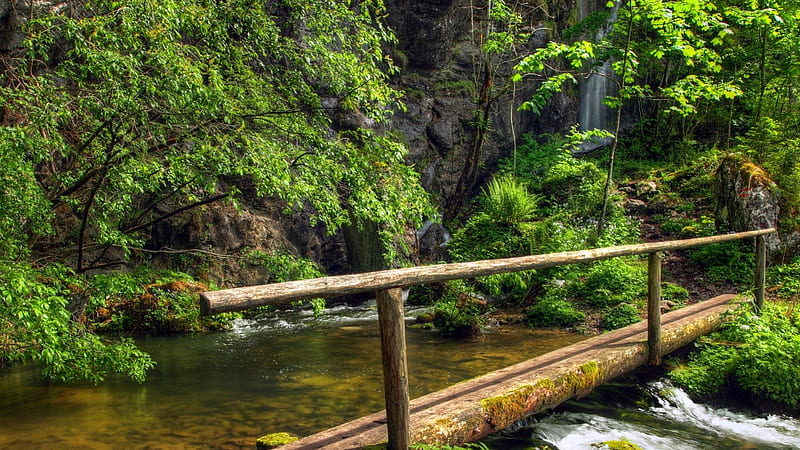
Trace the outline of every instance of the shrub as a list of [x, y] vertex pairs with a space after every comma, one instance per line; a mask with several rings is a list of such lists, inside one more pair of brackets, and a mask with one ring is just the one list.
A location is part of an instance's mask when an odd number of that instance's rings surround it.
[[519, 224], [517, 228], [524, 237], [527, 245], [527, 254], [542, 254], [562, 249], [558, 245], [555, 238], [559, 232], [560, 224], [548, 219], [538, 221]]
[[585, 280], [579, 288], [579, 294], [590, 305], [594, 307], [609, 307], [625, 302], [629, 303], [638, 298], [646, 295], [646, 282], [647, 278], [646, 267], [638, 262], [633, 263], [623, 258], [615, 258], [596, 262], [590, 268]]
[[231, 319], [240, 315], [230, 313], [204, 317], [199, 316], [199, 293], [208, 290], [207, 286], [193, 281], [190, 276], [177, 272], [161, 272], [141, 269], [130, 273], [99, 274], [89, 279], [90, 302], [87, 308], [87, 318], [97, 331], [109, 333], [133, 333], [138, 334], [188, 332], [223, 329], [227, 327]]
[[409, 294], [407, 300], [408, 305], [426, 306], [434, 304], [438, 300], [442, 298], [445, 287], [445, 285], [441, 283], [437, 283], [431, 284], [414, 285], [409, 287]]
[[[478, 213], [469, 219], [464, 227], [456, 232], [448, 245], [448, 251], [453, 261], [460, 262], [512, 257], [528, 254], [531, 239], [522, 232], [527, 228], [519, 226], [498, 223], [485, 213]], [[522, 297], [528, 290], [534, 271], [519, 272], [495, 275], [476, 279], [476, 286], [479, 291], [492, 296], [501, 296]]]
[[640, 223], [638, 219], [632, 218], [626, 215], [623, 208], [619, 207], [619, 203], [612, 198], [612, 203], [610, 203], [603, 234], [596, 239], [595, 246], [601, 247], [640, 243]]
[[578, 215], [588, 215], [597, 211], [602, 200], [604, 176], [598, 167], [592, 162], [571, 158], [562, 160], [550, 168], [543, 179], [541, 185], [541, 189], [551, 207], [559, 206]]
[[677, 367], [670, 371], [669, 376], [692, 395], [701, 396], [721, 391], [724, 392], [734, 387], [742, 389], [754, 395], [796, 408], [800, 405], [800, 315], [793, 306], [779, 303], [766, 303], [760, 315], [755, 314], [750, 304], [743, 304], [728, 316], [721, 329], [696, 343], [696, 350], [689, 355], [688, 363]]
[[706, 269], [707, 275], [711, 281], [718, 282], [727, 281], [739, 285], [747, 285], [752, 283], [754, 279], [755, 258], [752, 249], [747, 249], [746, 244], [741, 242], [731, 241], [705, 245], [688, 251], [691, 260]]
[[[252, 251], [248, 256], [251, 264], [258, 265], [265, 267], [269, 270], [270, 274], [269, 283], [276, 283], [296, 280], [317, 278], [324, 276], [323, 270], [312, 260], [292, 255], [292, 254], [285, 251], [275, 251], [270, 253], [259, 251]], [[316, 298], [308, 301], [317, 315], [321, 314], [324, 310], [326, 305], [325, 299], [320, 298]], [[260, 307], [252, 308], [244, 313], [249, 316], [258, 314], [264, 311], [269, 311], [272, 307], [268, 305]], [[304, 302], [297, 302], [301, 304]]]
[[594, 233], [596, 224], [581, 224], [574, 220], [565, 218], [562, 220], [548, 220], [548, 233], [546, 242], [541, 242], [539, 253], [546, 253], [586, 249], [590, 238]]
[[284, 251], [278, 251], [270, 253], [259, 251], [253, 251], [248, 255], [251, 263], [269, 268], [270, 274], [269, 282], [283, 282], [304, 279], [310, 279], [324, 276], [322, 269], [315, 263], [308, 259], [296, 256]]
[[714, 218], [704, 215], [698, 220], [694, 221], [694, 220], [684, 226], [680, 231], [680, 235], [687, 237], [711, 236], [717, 233]]
[[97, 384], [111, 374], [120, 373], [140, 382], [144, 380], [146, 373], [156, 364], [149, 356], [137, 349], [132, 339], [107, 340], [94, 335], [76, 314], [75, 304], [87, 299], [87, 282], [64, 267], [54, 264], [42, 269], [35, 269], [28, 265], [6, 262], [0, 269], [0, 348], [0, 362], [30, 360], [42, 367], [42, 375], [51, 380], [68, 382], [87, 381]]
[[670, 301], [678, 305], [685, 305], [687, 300], [689, 299], [689, 293], [687, 289], [681, 286], [671, 283], [662, 283], [661, 288], [661, 298], [664, 300]]
[[480, 277], [475, 279], [475, 286], [480, 292], [499, 300], [514, 302], [522, 301], [526, 297], [533, 280], [535, 274], [534, 270], [504, 273]]
[[501, 175], [494, 178], [483, 191], [482, 202], [482, 209], [494, 222], [509, 225], [516, 224], [532, 220], [535, 215], [541, 197], [530, 194], [526, 186], [514, 176], [508, 175]]
[[525, 252], [527, 247], [525, 239], [517, 227], [495, 222], [487, 214], [479, 213], [471, 217], [464, 226], [455, 233], [447, 248], [450, 256], [456, 262], [472, 261], [517, 256]]
[[571, 303], [557, 294], [545, 295], [547, 296], [526, 310], [526, 321], [529, 326], [534, 327], [571, 327], [585, 320], [585, 314], [576, 310]]
[[628, 303], [621, 303], [609, 309], [603, 317], [601, 327], [604, 330], [615, 330], [638, 322], [642, 320], [636, 307]]
[[740, 144], [736, 149], [744, 153], [757, 164], [766, 170], [781, 190], [781, 224], [783, 229], [796, 229], [798, 224], [796, 216], [789, 211], [796, 211], [800, 205], [800, 162], [800, 158], [797, 153], [800, 148], [800, 140], [794, 134], [796, 130], [788, 130], [780, 122], [768, 117], [762, 117], [744, 136], [739, 138]]
[[796, 299], [800, 294], [800, 258], [795, 258], [790, 264], [774, 266], [768, 269], [768, 281], [770, 285], [776, 287], [776, 294], [782, 298], [787, 299]]
[[446, 337], [465, 338], [478, 336], [482, 333], [482, 329], [486, 322], [484, 315], [490, 308], [486, 302], [474, 296], [466, 287], [463, 280], [455, 280], [444, 283], [445, 289], [443, 296], [434, 306], [434, 325], [442, 336]]
[[525, 134], [522, 139], [522, 143], [512, 157], [503, 159], [499, 163], [501, 172], [519, 176], [529, 181], [533, 190], [539, 190], [541, 182], [546, 172], [553, 166], [564, 160], [572, 159], [570, 151], [565, 148], [566, 140], [560, 135], [545, 135], [543, 144], [537, 141], [532, 134]]

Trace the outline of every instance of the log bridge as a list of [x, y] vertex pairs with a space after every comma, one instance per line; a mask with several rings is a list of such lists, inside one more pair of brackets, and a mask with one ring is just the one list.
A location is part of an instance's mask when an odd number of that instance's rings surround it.
[[[681, 240], [638, 244], [482, 261], [413, 267], [213, 291], [201, 294], [201, 314], [207, 315], [306, 299], [375, 292], [378, 308], [384, 378], [385, 410], [344, 424], [285, 445], [281, 449], [358, 448], [382, 444], [391, 449], [406, 449], [413, 443], [454, 445], [476, 441], [527, 416], [553, 407], [570, 398], [583, 395], [608, 380], [645, 364], [659, 365], [663, 356], [712, 331], [720, 324], [722, 313], [730, 308], [734, 295], [723, 295], [661, 316], [661, 253], [727, 241], [755, 238], [756, 264], [753, 300], [756, 308], [764, 307], [766, 256], [765, 235], [777, 231], [770, 228], [760, 230]], [[648, 254], [648, 295], [647, 320], [452, 386], [409, 401], [402, 288], [414, 285], [581, 263], [617, 257]]]

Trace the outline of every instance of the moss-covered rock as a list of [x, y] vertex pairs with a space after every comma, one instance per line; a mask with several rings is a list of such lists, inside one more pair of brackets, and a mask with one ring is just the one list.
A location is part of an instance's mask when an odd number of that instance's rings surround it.
[[592, 445], [595, 447], [611, 450], [642, 450], [642, 447], [635, 444], [624, 438], [618, 440], [612, 440], [603, 442], [599, 445]]
[[[775, 184], [764, 170], [740, 155], [731, 154], [723, 159], [715, 174], [715, 195], [716, 205], [715, 216], [717, 228], [738, 231], [776, 227], [779, 219], [779, 195]], [[772, 252], [777, 252], [780, 248], [780, 237], [776, 234], [766, 235], [767, 248]]]
[[277, 433], [272, 433], [261, 437], [256, 440], [256, 447], [258, 450], [273, 449], [297, 441], [299, 438], [288, 433], [284, 432], [279, 432]]

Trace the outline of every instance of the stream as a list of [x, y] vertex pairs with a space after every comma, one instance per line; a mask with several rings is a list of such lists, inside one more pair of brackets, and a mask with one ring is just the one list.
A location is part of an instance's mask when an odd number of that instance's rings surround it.
[[[304, 436], [383, 409], [383, 385], [377, 313], [374, 302], [357, 307], [337, 306], [316, 319], [310, 311], [287, 311], [270, 314], [256, 320], [239, 320], [230, 332], [144, 338], [136, 340], [140, 347], [151, 354], [158, 364], [142, 385], [119, 376], [99, 386], [49, 384], [42, 381], [37, 368], [26, 364], [0, 369], [0, 449], [72, 448], [89, 449], [150, 448], [154, 449], [211, 448], [254, 448], [255, 438], [268, 433], [283, 431]], [[473, 341], [456, 341], [439, 338], [435, 331], [407, 328], [410, 395], [416, 397], [582, 340], [585, 336], [560, 332], [531, 330], [518, 325], [490, 328], [484, 338]], [[420, 312], [408, 310], [409, 320]]]
[[[256, 320], [239, 320], [230, 332], [143, 338], [137, 341], [142, 349], [149, 352], [159, 364], [142, 385], [118, 376], [99, 386], [43, 383], [36, 367], [24, 364], [0, 369], [0, 449], [95, 449], [146, 448], [150, 449], [253, 448], [256, 437], [278, 431], [307, 435], [383, 409], [381, 359], [375, 302], [357, 307], [337, 306], [318, 319], [309, 311], [285, 311], [266, 315]], [[490, 449], [592, 449], [602, 442], [624, 438], [646, 449], [800, 448], [800, 421], [780, 416], [757, 417], [694, 403], [683, 392], [666, 384], [660, 376], [635, 374], [604, 385], [578, 401], [569, 401], [550, 413], [538, 415], [483, 441]], [[579, 341], [586, 336], [553, 331], [530, 330], [520, 326], [490, 327], [485, 337], [471, 342], [440, 339], [433, 330], [407, 328], [411, 398]], [[420, 311], [408, 310], [409, 320]]]

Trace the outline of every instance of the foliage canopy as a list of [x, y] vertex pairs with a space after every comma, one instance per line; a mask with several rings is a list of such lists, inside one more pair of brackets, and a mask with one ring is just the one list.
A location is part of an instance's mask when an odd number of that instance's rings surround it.
[[[331, 232], [349, 221], [368, 218], [395, 233], [409, 220], [417, 220], [427, 204], [414, 171], [403, 163], [405, 147], [374, 129], [387, 115], [399, 94], [386, 81], [395, 68], [381, 49], [395, 40], [391, 32], [381, 24], [381, 0], [357, 2], [288, 1], [272, 2], [194, 0], [187, 2], [136, 0], [125, 2], [96, 0], [78, 18], [54, 14], [27, 22], [26, 54], [8, 60], [0, 79], [0, 93], [5, 103], [0, 139], [5, 186], [0, 203], [0, 222], [13, 231], [0, 238], [0, 258], [25, 258], [28, 241], [59, 226], [68, 226], [72, 233], [67, 242], [79, 272], [107, 261], [106, 247], [120, 247], [127, 255], [144, 244], [151, 225], [196, 206], [236, 196], [238, 179], [250, 179], [258, 194], [282, 199], [289, 210], [311, 209], [313, 221], [326, 225]], [[350, 115], [361, 121], [336, 133], [332, 127], [335, 118]], [[223, 190], [217, 181], [223, 176], [231, 187]]]
[[[129, 261], [146, 246], [153, 226], [187, 210], [220, 201], [234, 201], [244, 182], [259, 195], [279, 199], [289, 211], [309, 212], [312, 224], [322, 224], [332, 233], [346, 223], [376, 223], [391, 255], [391, 238], [427, 212], [427, 199], [412, 168], [404, 164], [405, 146], [379, 128], [400, 95], [387, 82], [396, 69], [383, 50], [394, 43], [393, 33], [383, 25], [384, 8], [381, 0], [347, 1], [217, 1], [91, 0], [85, 7], [29, 18], [23, 28], [28, 37], [21, 50], [2, 54], [0, 129], [0, 260], [3, 264], [0, 310], [0, 359], [32, 358], [45, 366], [44, 373], [52, 379], [100, 381], [108, 372], [121, 371], [139, 380], [153, 363], [127, 340], [107, 345], [70, 316], [70, 298], [60, 281], [91, 270]], [[41, 267], [60, 267], [53, 285], [27, 263], [33, 256]], [[72, 270], [53, 263], [61, 260]]]

